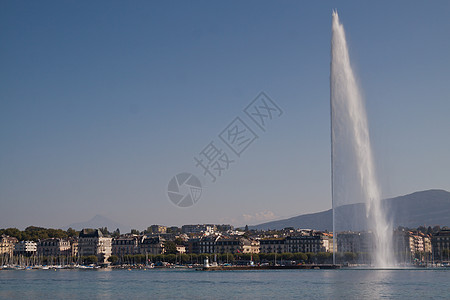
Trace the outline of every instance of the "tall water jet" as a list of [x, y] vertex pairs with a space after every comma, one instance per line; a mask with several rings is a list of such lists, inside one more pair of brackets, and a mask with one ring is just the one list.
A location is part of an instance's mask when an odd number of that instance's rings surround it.
[[339, 231], [345, 230], [339, 226], [349, 214], [340, 216], [338, 207], [363, 201], [366, 205], [365, 225], [359, 224], [372, 232], [372, 263], [375, 267], [382, 268], [394, 266], [395, 262], [393, 250], [393, 233], [391, 225], [387, 220], [386, 215], [381, 204], [381, 195], [377, 180], [369, 133], [366, 113], [363, 101], [350, 61], [344, 28], [339, 21], [338, 13], [334, 10], [332, 17], [331, 64], [330, 90], [331, 126], [332, 195], [333, 207], [333, 238], [335, 250], [333, 257], [336, 264], [336, 247], [339, 252]]

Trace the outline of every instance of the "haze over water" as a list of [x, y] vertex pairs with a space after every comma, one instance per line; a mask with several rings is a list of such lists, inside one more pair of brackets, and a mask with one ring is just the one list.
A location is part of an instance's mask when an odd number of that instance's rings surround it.
[[367, 228], [372, 231], [373, 235], [374, 252], [372, 256], [373, 265], [378, 268], [390, 267], [395, 265], [392, 238], [393, 233], [391, 224], [387, 221], [385, 213], [381, 205], [381, 195], [376, 173], [374, 160], [371, 145], [367, 117], [363, 101], [354, 72], [351, 66], [345, 34], [344, 27], [339, 21], [338, 13], [334, 11], [332, 15], [331, 70], [331, 82], [330, 86], [331, 96], [332, 169], [333, 219], [333, 233], [339, 233], [339, 216], [335, 215], [335, 208], [340, 206], [357, 202], [362, 202], [366, 203], [367, 219]]

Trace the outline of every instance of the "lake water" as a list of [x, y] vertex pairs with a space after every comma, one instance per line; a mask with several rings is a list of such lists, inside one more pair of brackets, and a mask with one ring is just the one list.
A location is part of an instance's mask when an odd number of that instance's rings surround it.
[[253, 271], [216, 271], [206, 272], [191, 270], [162, 269], [142, 270], [104, 270], [56, 270], [0, 271], [0, 299], [152, 299], [246, 299], [250, 298], [263, 299], [298, 299], [302, 298], [311, 299], [450, 299], [450, 269], [374, 270], [343, 269], [339, 270], [275, 270]]

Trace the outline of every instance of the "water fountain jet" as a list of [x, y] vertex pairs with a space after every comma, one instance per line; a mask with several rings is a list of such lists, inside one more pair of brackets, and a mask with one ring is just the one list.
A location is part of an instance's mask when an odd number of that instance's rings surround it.
[[331, 150], [332, 172], [333, 228], [333, 238], [335, 250], [333, 256], [334, 263], [336, 263], [336, 250], [339, 237], [339, 227], [336, 213], [337, 207], [363, 199], [366, 206], [366, 228], [372, 231], [373, 241], [372, 265], [378, 268], [387, 268], [395, 266], [392, 238], [393, 233], [391, 224], [387, 221], [386, 214], [381, 204], [381, 195], [377, 180], [371, 145], [366, 112], [361, 94], [350, 61], [344, 28], [340, 22], [337, 11], [333, 11], [332, 18], [331, 63], [330, 90], [331, 124]]

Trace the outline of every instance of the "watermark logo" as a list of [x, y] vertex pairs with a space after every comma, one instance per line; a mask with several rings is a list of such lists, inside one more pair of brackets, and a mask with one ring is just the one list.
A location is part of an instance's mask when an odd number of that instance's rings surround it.
[[238, 116], [219, 134], [219, 137], [236, 155], [240, 157], [243, 152], [255, 141], [258, 137], [254, 131], [248, 126]]
[[283, 112], [279, 106], [263, 92], [261, 92], [244, 110], [245, 114], [257, 124], [261, 130], [265, 132], [268, 124], [272, 119], [276, 117], [280, 117], [283, 113]]
[[234, 160], [230, 160], [226, 152], [223, 151], [223, 149], [219, 148], [214, 145], [213, 140], [199, 153], [199, 157], [194, 157], [194, 161], [197, 162], [195, 166], [203, 169], [203, 176], [209, 176], [213, 183], [215, 182], [218, 176], [221, 176], [223, 171], [229, 169], [230, 164], [234, 162]]
[[180, 173], [172, 178], [169, 182], [168, 187], [168, 196], [171, 201], [176, 205], [180, 207], [188, 207], [194, 204], [201, 198], [202, 188], [200, 180], [195, 176], [189, 173]]
[[[230, 169], [231, 165], [237, 162], [245, 151], [258, 139], [260, 134], [264, 134], [271, 121], [281, 116], [283, 112], [279, 106], [269, 97], [262, 91], [258, 96], [245, 107], [239, 115], [234, 118], [231, 122], [194, 157], [195, 167], [200, 169], [202, 175], [213, 183], [227, 171]], [[183, 207], [187, 207], [191, 206], [197, 202], [201, 196], [202, 188], [199, 179], [190, 173], [181, 173], [172, 178], [169, 183], [168, 190], [169, 199], [178, 206]], [[184, 185], [188, 187], [181, 191]]]

